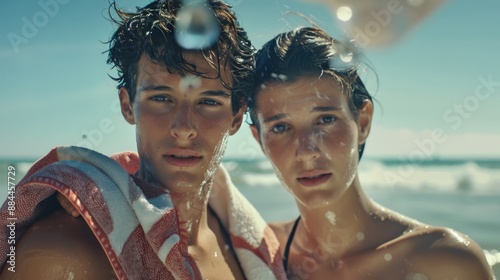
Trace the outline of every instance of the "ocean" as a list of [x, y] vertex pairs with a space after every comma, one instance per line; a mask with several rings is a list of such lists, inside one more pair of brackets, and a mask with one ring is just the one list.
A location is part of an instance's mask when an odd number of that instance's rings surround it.
[[[365, 190], [370, 197], [379, 204], [428, 224], [449, 227], [466, 234], [476, 241], [483, 249], [489, 263], [493, 267], [496, 277], [500, 278], [500, 159], [441, 159], [440, 158], [413, 163], [401, 161], [397, 159], [362, 159], [359, 169], [360, 179]], [[294, 201], [289, 193], [282, 187], [274, 174], [271, 164], [265, 159], [246, 160], [242, 159], [225, 159], [224, 163], [230, 174], [234, 183], [258, 210], [267, 221], [279, 221], [295, 219], [298, 215]], [[35, 159], [2, 159], [0, 163], [0, 180], [6, 183], [8, 179], [8, 166], [16, 167], [15, 181], [19, 181], [33, 163]], [[7, 182], [0, 191], [0, 201], [6, 200], [7, 192]]]

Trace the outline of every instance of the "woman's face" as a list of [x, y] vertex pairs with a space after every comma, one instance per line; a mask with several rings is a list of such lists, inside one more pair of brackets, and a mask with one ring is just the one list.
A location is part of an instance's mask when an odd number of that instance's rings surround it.
[[325, 76], [321, 78], [307, 76], [290, 83], [284, 82], [265, 84], [257, 95], [257, 114], [260, 131], [252, 125], [252, 132], [254, 136], [260, 143], [263, 151], [272, 162], [279, 178], [296, 199], [305, 206], [314, 208], [324, 206], [336, 199], [351, 185], [357, 173], [358, 153], [358, 146], [364, 142], [369, 131], [372, 111], [371, 103], [365, 102], [357, 119], [350, 110], [346, 95], [342, 92], [341, 87], [335, 79], [329, 76]]

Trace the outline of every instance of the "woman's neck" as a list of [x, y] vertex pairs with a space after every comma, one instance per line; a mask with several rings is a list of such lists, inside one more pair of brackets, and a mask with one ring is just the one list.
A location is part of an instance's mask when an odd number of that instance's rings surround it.
[[370, 229], [379, 215], [380, 208], [367, 198], [361, 188], [357, 176], [351, 185], [344, 194], [324, 207], [312, 209], [298, 203], [301, 219], [294, 238], [295, 245], [302, 250], [304, 254], [320, 255], [325, 259], [332, 261], [338, 260], [346, 256], [363, 248]]

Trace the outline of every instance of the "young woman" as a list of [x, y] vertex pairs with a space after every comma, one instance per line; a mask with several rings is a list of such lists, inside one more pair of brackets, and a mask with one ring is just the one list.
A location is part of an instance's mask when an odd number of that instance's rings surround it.
[[281, 34], [263, 46], [257, 56], [257, 81], [254, 95], [249, 105], [252, 122], [252, 132], [265, 154], [271, 161], [278, 176], [285, 187], [295, 198], [301, 216], [293, 221], [273, 224], [273, 228], [281, 244], [281, 251], [289, 279], [461, 279], [494, 279], [480, 247], [468, 237], [451, 229], [427, 225], [378, 205], [365, 195], [358, 177], [357, 166], [370, 131], [373, 112], [372, 99], [358, 75], [355, 68], [342, 66], [342, 51], [346, 47], [318, 28], [299, 28], [289, 32]]

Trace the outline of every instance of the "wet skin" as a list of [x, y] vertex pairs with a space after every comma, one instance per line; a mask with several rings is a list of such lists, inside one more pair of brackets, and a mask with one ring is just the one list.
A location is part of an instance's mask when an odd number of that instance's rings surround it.
[[[493, 279], [492, 273], [479, 246], [468, 237], [451, 229], [429, 226], [378, 205], [364, 194], [357, 174], [358, 156], [357, 147], [366, 141], [370, 130], [373, 111], [371, 102], [366, 100], [355, 116], [349, 107], [347, 98], [335, 80], [327, 75], [320, 77], [302, 77], [294, 82], [277, 82], [264, 85], [257, 95], [257, 111], [259, 128], [251, 126], [253, 136], [260, 144], [265, 155], [270, 159], [279, 178], [295, 199], [301, 216], [290, 250], [287, 273], [290, 279], [406, 279], [465, 279]], [[271, 224], [281, 244], [282, 255], [295, 221]]]
[[[137, 146], [141, 162], [140, 169], [136, 176], [168, 191], [177, 210], [179, 221], [187, 232], [188, 251], [195, 259], [203, 277], [211, 279], [245, 279], [227, 232], [221, 225], [213, 212], [208, 210], [207, 204], [214, 175], [220, 163], [228, 136], [236, 133], [241, 124], [245, 107], [234, 113], [232, 109], [231, 92], [223, 86], [217, 74], [199, 54], [185, 53], [186, 60], [196, 65], [197, 71], [205, 73], [208, 78], [171, 73], [165, 68], [154, 63], [143, 55], [138, 64], [136, 95], [134, 99], [130, 101], [128, 89], [120, 89], [120, 101], [123, 115], [128, 123], [136, 125]], [[0, 277], [19, 277], [17, 279], [35, 279], [31, 276], [43, 272], [44, 279], [68, 279], [61, 276], [60, 271], [72, 271], [74, 279], [112, 279], [112, 269], [103, 250], [82, 219], [77, 223], [67, 220], [68, 214], [63, 215], [50, 215], [34, 224], [20, 241], [17, 253], [18, 260], [23, 260], [23, 266], [33, 268], [26, 276], [2, 273]], [[65, 244], [78, 244], [85, 247], [89, 253], [76, 257], [71, 249], [75, 246], [66, 246], [63, 250], [56, 246], [41, 246], [42, 243], [51, 244], [58, 241], [57, 235], [64, 236]], [[74, 270], [74, 265], [82, 262], [83, 258], [91, 259], [96, 258], [101, 259], [100, 266], [87, 265], [84, 269]], [[231, 85], [231, 79], [229, 71], [222, 69], [221, 77]], [[40, 230], [34, 230], [40, 224], [60, 224], [61, 228], [45, 227]], [[48, 255], [54, 255], [63, 262], [48, 261], [43, 258]], [[70, 234], [73, 231], [80, 231], [83, 236]]]

